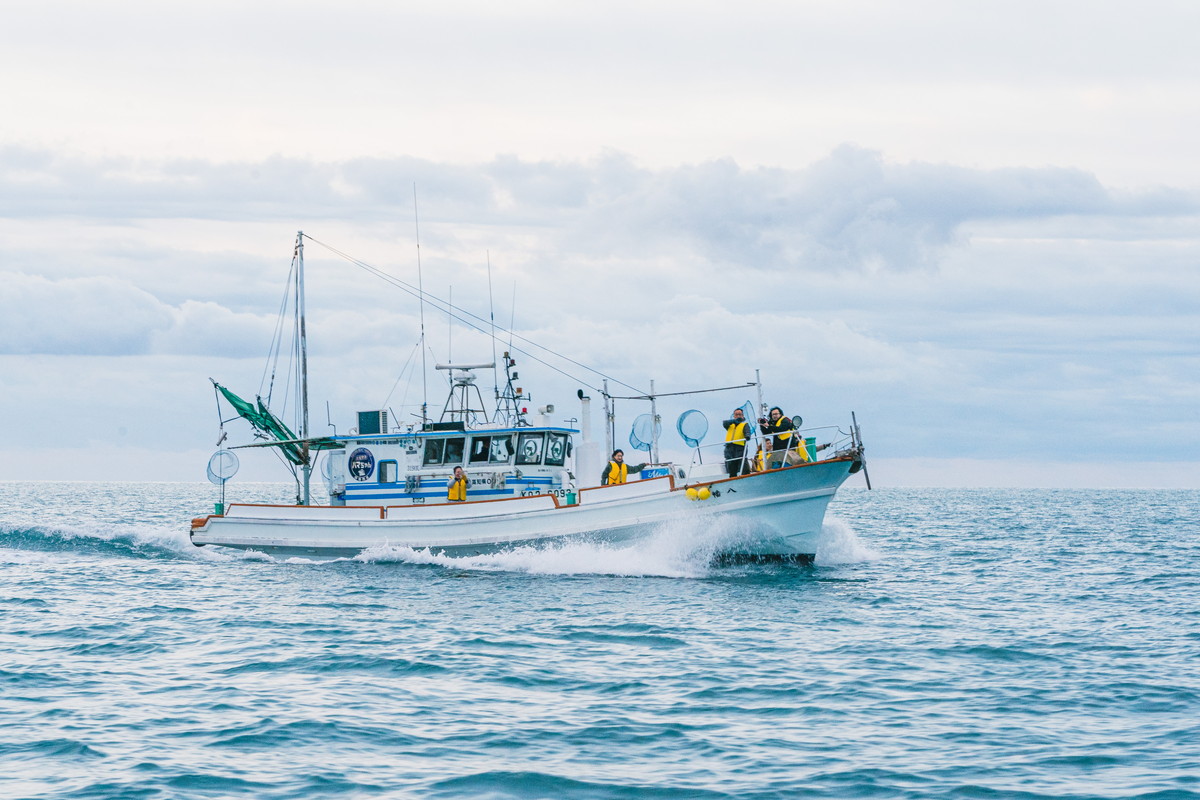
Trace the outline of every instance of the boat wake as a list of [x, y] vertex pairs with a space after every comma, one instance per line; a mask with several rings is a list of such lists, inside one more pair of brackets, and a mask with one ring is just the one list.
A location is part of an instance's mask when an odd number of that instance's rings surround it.
[[556, 542], [538, 546], [520, 546], [489, 554], [453, 556], [427, 550], [414, 550], [404, 547], [383, 547], [366, 550], [356, 559], [378, 563], [395, 563], [428, 564], [472, 570], [554, 575], [601, 575], [643, 577], [701, 578], [709, 575], [716, 542], [697, 540], [691, 528], [678, 522], [663, 525], [652, 535], [620, 543], [605, 542], [588, 539]]
[[98, 523], [90, 526], [0, 525], [0, 548], [6, 551], [6, 560], [28, 560], [55, 555], [80, 555], [143, 559], [178, 558], [197, 550], [189, 542], [186, 534], [177, 530], [153, 527]]
[[[744, 527], [732, 520], [719, 517], [699, 530], [693, 522], [674, 522], [663, 524], [651, 535], [619, 543], [583, 539], [536, 546], [521, 546], [489, 554], [454, 556], [435, 551], [388, 546], [366, 549], [352, 560], [379, 564], [386, 563], [429, 565], [468, 570], [553, 575], [598, 575], [640, 577], [703, 578], [728, 572], [721, 557], [745, 537]], [[823, 529], [817, 557], [817, 565], [837, 565], [876, 560], [879, 555], [861, 543], [850, 526], [839, 520], [827, 520]]]
[[[581, 539], [537, 546], [521, 546], [489, 554], [454, 556], [434, 551], [397, 546], [385, 546], [368, 549], [351, 559], [333, 560], [386, 564], [428, 565], [475, 571], [555, 575], [599, 575], [641, 577], [700, 578], [729, 573], [721, 555], [735, 550], [746, 534], [744, 527], [731, 519], [717, 517], [699, 526], [693, 521], [663, 523], [650, 535], [622, 542]], [[97, 524], [84, 527], [0, 525], [0, 548], [6, 561], [27, 561], [68, 556], [87, 556], [141, 559], [199, 559], [217, 561], [259, 561], [279, 563], [329, 563], [327, 559], [288, 558], [218, 547], [194, 548], [186, 533], [173, 527]], [[836, 518], [826, 519], [818, 545], [817, 566], [828, 566], [875, 561], [882, 556], [861, 542], [849, 524]]]

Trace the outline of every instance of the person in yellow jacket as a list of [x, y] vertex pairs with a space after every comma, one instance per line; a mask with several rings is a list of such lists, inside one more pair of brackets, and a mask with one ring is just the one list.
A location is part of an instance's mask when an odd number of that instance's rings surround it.
[[798, 434], [794, 437], [794, 442], [792, 447], [786, 455], [785, 460], [786, 465], [793, 466], [802, 463], [806, 463], [811, 460], [807, 449], [805, 436]]
[[601, 480], [601, 485], [614, 485], [626, 483], [628, 472], [638, 473], [648, 465], [644, 463], [632, 466], [624, 464], [623, 450], [617, 449], [613, 453], [610, 461], [602, 473]]
[[[804, 463], [808, 463], [813, 460], [808, 451], [805, 438], [804, 436], [797, 433], [795, 437], [796, 441], [792, 449], [788, 451], [786, 458], [786, 464], [792, 466]], [[818, 453], [832, 446], [832, 443], [815, 444], [814, 451]]]
[[751, 429], [745, 418], [742, 408], [735, 408], [732, 414], [732, 418], [722, 423], [726, 431], [726, 441], [724, 449], [724, 454], [727, 472], [730, 478], [737, 477], [748, 472], [745, 456], [745, 452]]
[[791, 443], [795, 427], [791, 419], [784, 415], [780, 407], [771, 407], [768, 417], [759, 419], [760, 429], [763, 435], [771, 438], [767, 440], [770, 451], [766, 456], [764, 465], [766, 469], [776, 469], [783, 465], [785, 457]]
[[453, 502], [461, 502], [466, 500], [468, 480], [464, 470], [461, 466], [455, 466], [453, 476], [448, 483], [448, 501]]

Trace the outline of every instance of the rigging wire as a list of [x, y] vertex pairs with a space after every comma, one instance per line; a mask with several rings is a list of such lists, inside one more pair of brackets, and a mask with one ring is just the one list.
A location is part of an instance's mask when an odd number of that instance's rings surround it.
[[625, 396], [609, 396], [615, 399], [640, 400], [650, 400], [665, 397], [671, 397], [732, 390], [749, 388], [758, 385], [752, 381], [746, 383], [733, 386], [673, 392], [662, 392], [651, 395]]
[[[402, 368], [397, 379], [384, 402], [385, 407], [408, 370], [417, 349], [421, 349], [423, 374], [427, 370], [426, 353], [437, 361], [431, 345], [426, 338], [424, 328], [424, 304], [426, 300], [445, 311], [451, 323], [455, 320], [476, 331], [490, 336], [493, 347], [493, 366], [495, 370], [495, 346], [496, 328], [492, 289], [490, 251], [487, 257], [489, 300], [489, 319], [485, 319], [465, 309], [455, 309], [452, 302], [424, 292], [422, 286], [419, 237], [417, 243], [418, 275], [419, 283], [416, 287], [366, 262], [303, 233], [305, 238], [358, 267], [418, 299], [421, 304], [421, 336]], [[265, 404], [270, 408], [278, 370], [278, 363], [283, 351], [282, 336], [289, 304], [294, 306], [292, 331], [286, 375], [281, 383], [286, 389], [280, 414], [284, 418], [294, 389], [298, 398], [302, 390], [297, 383], [302, 379], [297, 369], [293, 375], [294, 364], [298, 363], [301, 344], [299, 328], [299, 294], [292, 291], [297, 267], [297, 257], [293, 256], [273, 335], [259, 389], [261, 398], [264, 384], [266, 388]], [[511, 320], [509, 330], [509, 349], [520, 353], [564, 376], [580, 383], [595, 391], [607, 392], [528, 351], [512, 344], [515, 338], [548, 354], [637, 392], [641, 390], [514, 332], [515, 320], [516, 284], [514, 284]], [[736, 386], [678, 392], [621, 396], [610, 395], [610, 399], [651, 400], [655, 397], [668, 397], [738, 389], [756, 385], [752, 382]], [[427, 382], [423, 377], [422, 421], [428, 417]], [[416, 188], [414, 184], [414, 223], [420, 233], [416, 207]], [[296, 474], [291, 464], [277, 451], [282, 461]], [[445, 377], [448, 386], [453, 387], [452, 377], [448, 373]], [[498, 395], [498, 385], [493, 389]]]
[[516, 305], [517, 285], [514, 280], [512, 298], [510, 309], [510, 325], [508, 330], [509, 336], [509, 349], [513, 350], [513, 331], [515, 328], [515, 315]]
[[[293, 257], [288, 277], [277, 317], [276, 323], [259, 387], [259, 396], [264, 396], [264, 386], [266, 386], [267, 405], [269, 406], [273, 390], [282, 344], [282, 337], [284, 325], [287, 319], [287, 308], [293, 282], [292, 278], [296, 267], [295, 257]], [[268, 368], [270, 372], [269, 384], [267, 376]]]
[[300, 367], [302, 363], [302, 343], [301, 326], [303, 318], [301, 303], [302, 299], [298, 286], [294, 295], [293, 310], [293, 334], [291, 360], [289, 367], [289, 393], [285, 398], [283, 410], [285, 414], [288, 402], [291, 398], [291, 389], [294, 388], [296, 401], [293, 419], [294, 431], [301, 431], [303, 427], [299, 424], [302, 404], [301, 398], [303, 392], [302, 375]]
[[496, 352], [494, 303], [492, 289], [492, 274], [490, 262], [490, 251], [485, 251], [487, 264], [488, 280], [489, 308], [489, 312], [491, 327], [491, 339], [493, 360], [492, 363], [494, 386], [494, 393], [495, 399], [499, 400], [498, 374]]
[[[402, 409], [410, 407], [407, 402], [409, 394], [413, 388], [413, 383], [411, 379], [405, 383], [405, 388], [404, 393], [401, 398], [400, 405]], [[410, 361], [414, 358], [421, 343], [417, 341], [416, 346], [410, 354]], [[403, 372], [398, 379], [397, 386], [404, 377]], [[415, 361], [413, 361], [413, 369], [415, 369]], [[392, 388], [394, 393], [395, 387]]]
[[[422, 343], [425, 343], [424, 309], [424, 302], [423, 281], [421, 265], [419, 237], [419, 224], [416, 185], [414, 181], [413, 189], [414, 201], [414, 224], [416, 236], [416, 249], [418, 272], [420, 311], [420, 334]], [[426, 421], [428, 408], [426, 380], [427, 376], [427, 367], [424, 349], [422, 349], [422, 379], [423, 389], [422, 412], [422, 426]]]
[[382, 408], [387, 408], [391, 397], [403, 379], [419, 348], [421, 343], [418, 341], [414, 347], [410, 352], [408, 357], [402, 366], [396, 381], [383, 402], [380, 406]]
[[[304, 234], [306, 238], [364, 270], [389, 283], [423, 302], [427, 301], [450, 314], [461, 323], [474, 330], [487, 335], [488, 331], [483, 326], [489, 325], [488, 321], [466, 310], [460, 308], [462, 315], [455, 314], [446, 301], [434, 295], [424, 293], [420, 287], [414, 287], [410, 284], [340, 250]], [[515, 333], [510, 327], [509, 332], [510, 348], [567, 377], [582, 384], [595, 391], [600, 391], [599, 387], [560, 368], [527, 350], [510, 344], [514, 337], [524, 343], [636, 392], [644, 391], [525, 337]]]

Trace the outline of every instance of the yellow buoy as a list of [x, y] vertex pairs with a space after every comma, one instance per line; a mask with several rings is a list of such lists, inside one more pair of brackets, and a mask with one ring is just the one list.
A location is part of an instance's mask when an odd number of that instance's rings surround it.
[[690, 487], [686, 489], [686, 493], [687, 497], [691, 500], [696, 500], [698, 496], [698, 491], [694, 488]]
[[706, 500], [711, 497], [711, 493], [708, 487], [702, 487], [698, 492], [698, 496], [700, 500]]

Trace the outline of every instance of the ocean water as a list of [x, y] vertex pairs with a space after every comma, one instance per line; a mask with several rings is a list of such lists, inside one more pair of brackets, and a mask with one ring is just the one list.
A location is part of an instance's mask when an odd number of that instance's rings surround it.
[[[190, 518], [209, 510], [216, 497], [208, 484], [3, 483], [0, 494], [0, 798], [936, 798], [1200, 798], [1200, 491], [1050, 491], [842, 490], [830, 510], [815, 566], [710, 566], [712, 532], [667, 525], [653, 538], [622, 549], [585, 545], [458, 559], [396, 549], [323, 564], [193, 548], [185, 536]], [[237, 485], [238, 498], [287, 501], [288, 487]]]

